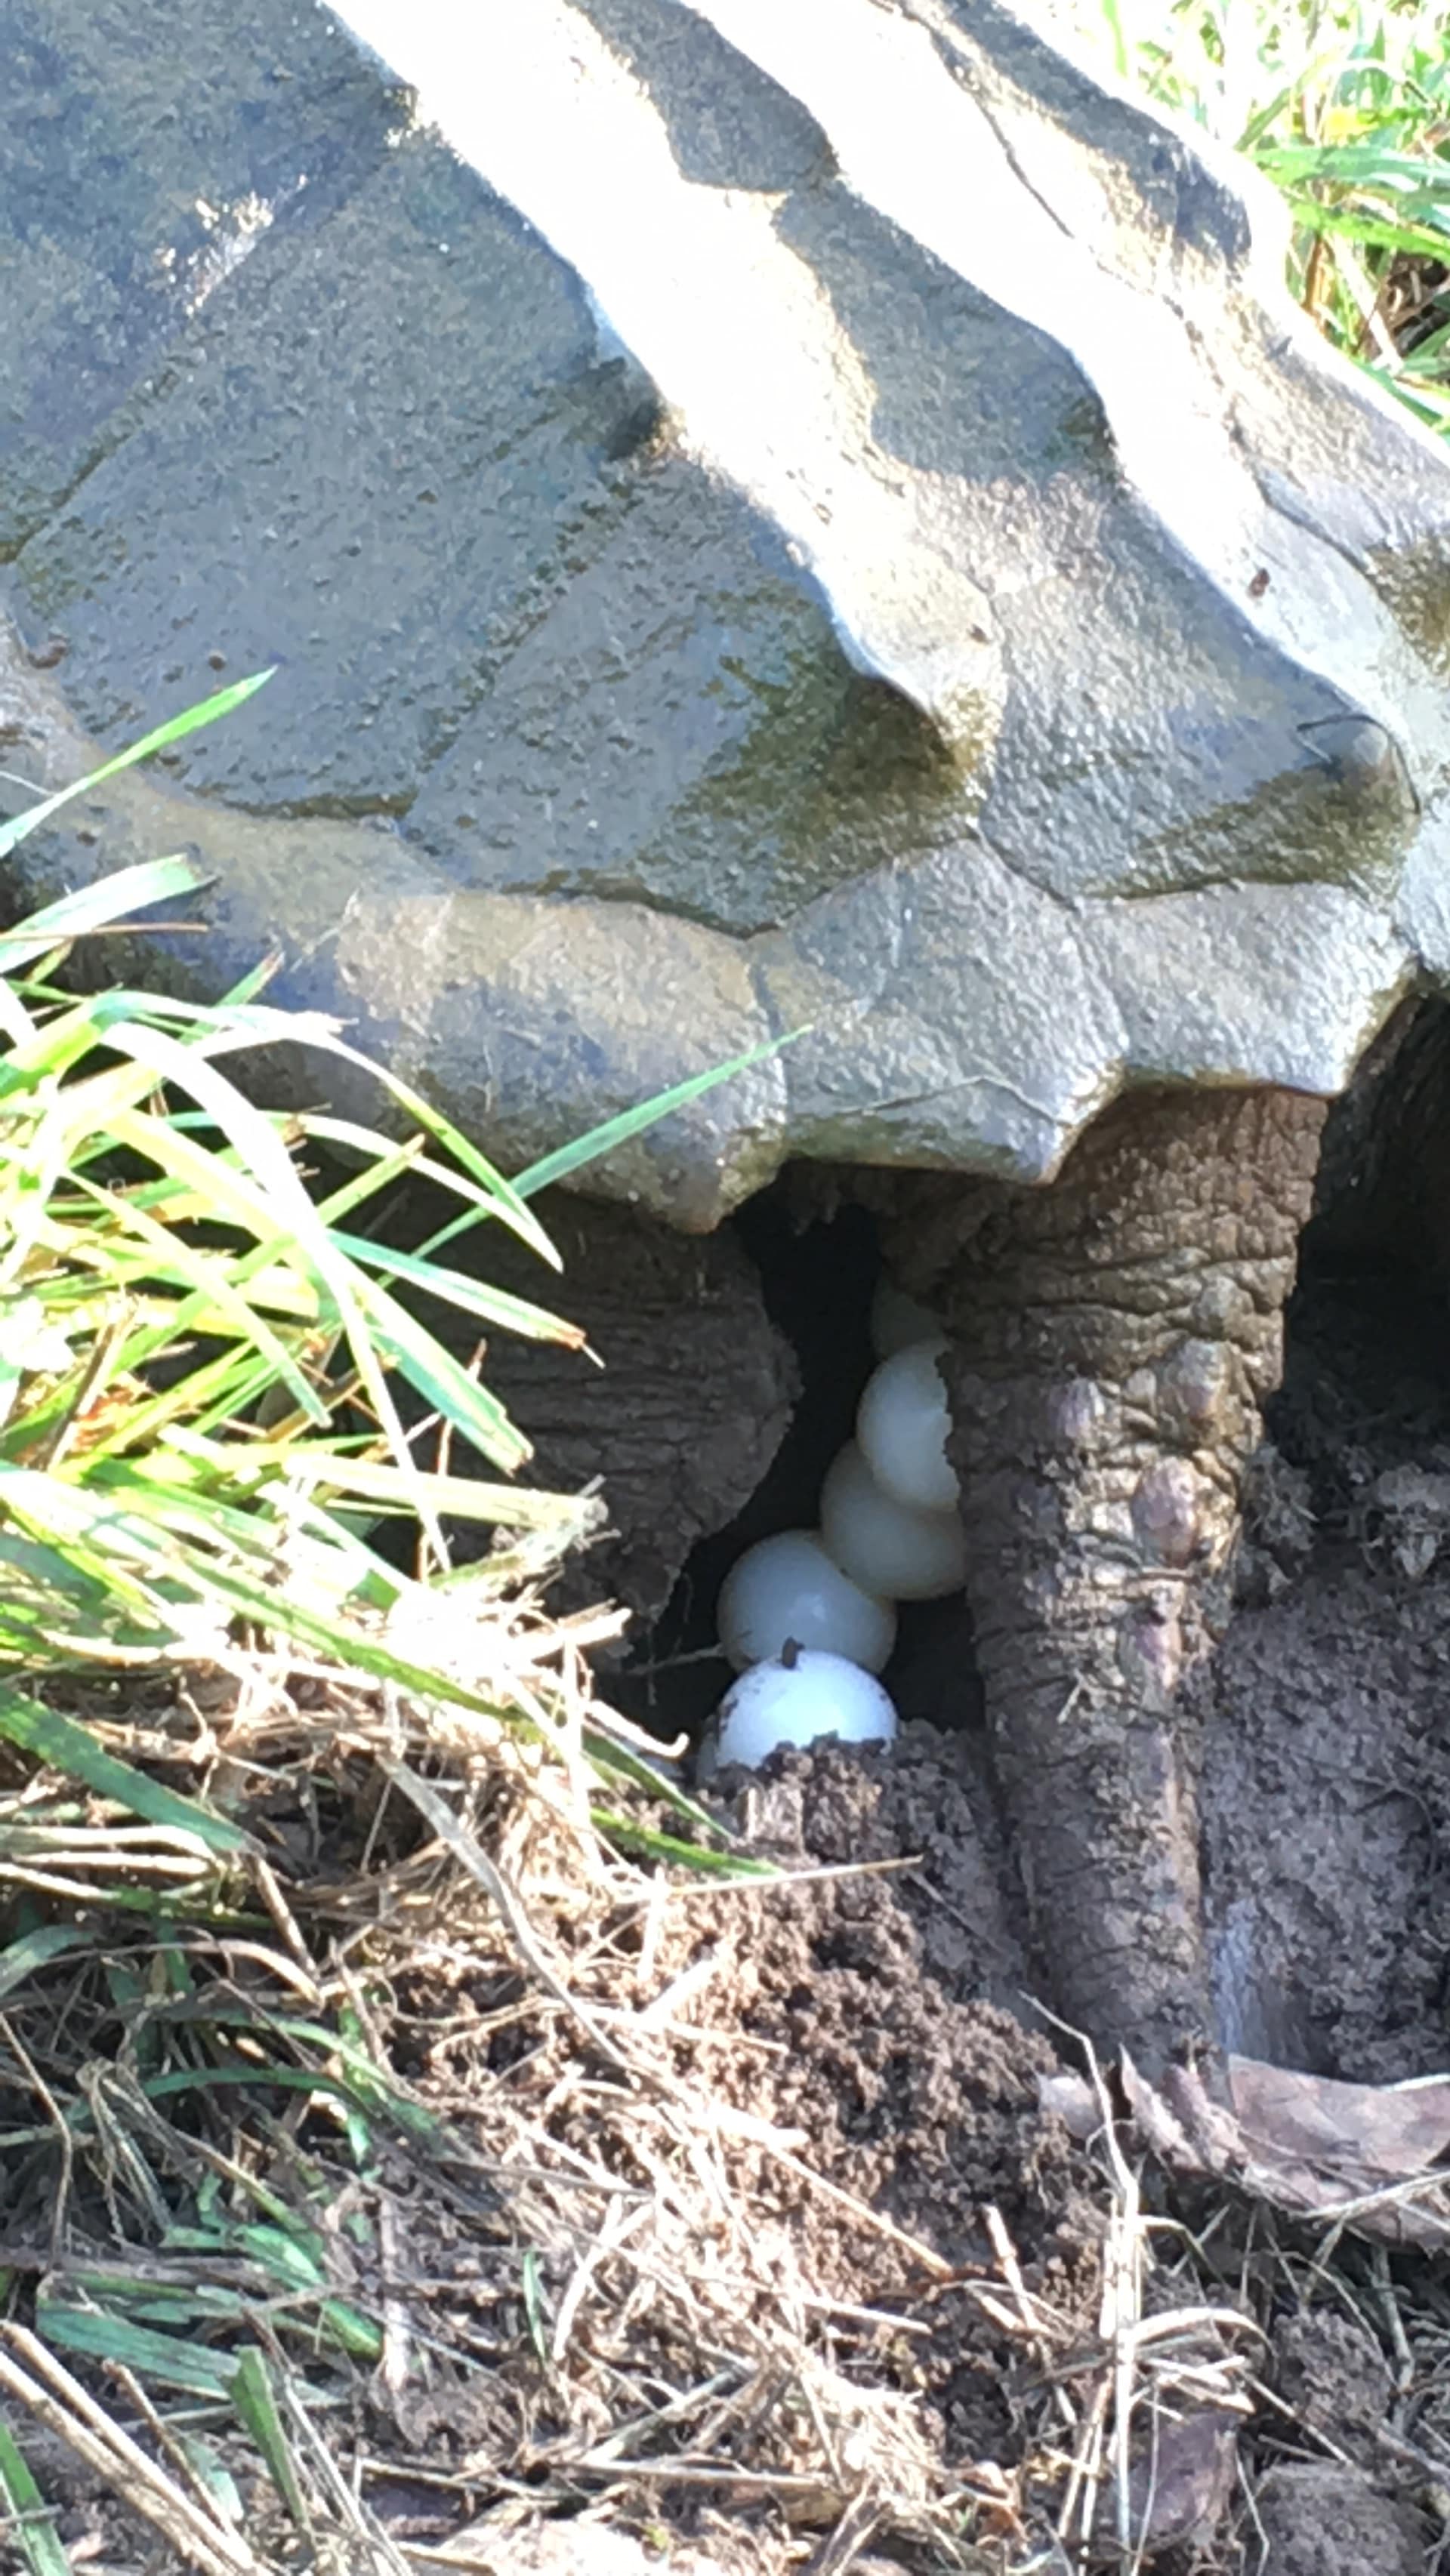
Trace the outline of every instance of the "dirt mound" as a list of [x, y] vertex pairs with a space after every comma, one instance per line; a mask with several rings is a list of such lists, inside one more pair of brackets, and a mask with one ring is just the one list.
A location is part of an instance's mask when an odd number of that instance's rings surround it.
[[1026, 2286], [1089, 2329], [1099, 2281], [1102, 2182], [1042, 2099], [1042, 2083], [1060, 2070], [1052, 2048], [988, 1996], [1022, 1987], [1021, 1948], [1003, 1888], [997, 1828], [969, 1745], [920, 1725], [883, 1753], [829, 1746], [780, 1757], [740, 1798], [752, 1846], [787, 1869], [829, 1872], [752, 1894], [736, 1889], [690, 1911], [679, 1969], [713, 1960], [699, 2013], [731, 2033], [709, 2052], [708, 2077], [724, 2098], [798, 2136], [811, 2169], [836, 2191], [822, 2194], [770, 2159], [763, 2160], [753, 2187], [790, 2230], [806, 2272], [838, 2297], [903, 2318], [895, 2365], [904, 2384], [927, 2396], [948, 2459], [1000, 2459], [1011, 2450], [1014, 2388], [1031, 2358], [993, 2316], [1003, 2230], [1020, 2252]]

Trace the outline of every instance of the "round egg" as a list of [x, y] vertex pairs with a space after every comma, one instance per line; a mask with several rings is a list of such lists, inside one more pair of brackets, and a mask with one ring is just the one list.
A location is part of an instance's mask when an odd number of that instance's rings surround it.
[[942, 1329], [939, 1317], [910, 1297], [884, 1275], [877, 1285], [872, 1302], [869, 1327], [872, 1346], [877, 1358], [883, 1360], [918, 1342], [938, 1338]]
[[853, 1581], [867, 1591], [898, 1601], [936, 1598], [959, 1590], [965, 1581], [965, 1542], [958, 1512], [922, 1512], [903, 1505], [876, 1483], [856, 1442], [850, 1442], [838, 1453], [824, 1480], [820, 1505], [823, 1542], [832, 1558]]
[[818, 1533], [795, 1529], [767, 1539], [745, 1551], [727, 1576], [719, 1597], [717, 1621], [720, 1646], [737, 1671], [779, 1656], [790, 1639], [803, 1649], [820, 1650], [845, 1657], [869, 1672], [879, 1672], [890, 1657], [897, 1623], [890, 1603], [864, 1592], [834, 1561]]
[[938, 1511], [954, 1509], [958, 1496], [958, 1479], [945, 1454], [950, 1420], [944, 1383], [936, 1362], [951, 1346], [939, 1333], [933, 1340], [907, 1346], [880, 1364], [866, 1385], [858, 1410], [856, 1428], [858, 1444], [877, 1483], [897, 1500], [915, 1510]]
[[775, 1660], [755, 1665], [734, 1683], [720, 1706], [717, 1757], [720, 1766], [733, 1763], [756, 1769], [780, 1746], [804, 1746], [829, 1735], [849, 1743], [888, 1741], [897, 1733], [895, 1706], [880, 1683], [847, 1658], [832, 1653], [804, 1651], [791, 1661]]

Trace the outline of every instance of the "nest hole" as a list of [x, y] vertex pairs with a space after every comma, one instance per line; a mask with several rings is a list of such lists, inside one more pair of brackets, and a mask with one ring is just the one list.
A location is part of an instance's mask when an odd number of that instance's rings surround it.
[[[876, 1364], [870, 1325], [872, 1299], [884, 1271], [875, 1218], [850, 1198], [848, 1181], [831, 1191], [831, 1213], [803, 1213], [792, 1172], [743, 1207], [731, 1224], [759, 1274], [767, 1311], [795, 1352], [801, 1385], [790, 1426], [770, 1468], [742, 1510], [692, 1549], [667, 1605], [622, 1670], [606, 1677], [607, 1694], [626, 1714], [665, 1737], [685, 1731], [695, 1743], [732, 1679], [731, 1667], [717, 1647], [716, 1614], [720, 1588], [745, 1550], [780, 1531], [816, 1528], [821, 1485], [834, 1456], [852, 1437], [859, 1398]], [[946, 1731], [982, 1726], [982, 1696], [966, 1602], [960, 1593], [936, 1601], [900, 1603], [896, 1645], [881, 1678], [903, 1722], [920, 1718]]]

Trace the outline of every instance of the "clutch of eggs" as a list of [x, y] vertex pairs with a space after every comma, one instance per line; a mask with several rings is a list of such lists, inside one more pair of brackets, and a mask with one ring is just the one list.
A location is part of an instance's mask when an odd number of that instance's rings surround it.
[[730, 1762], [757, 1768], [779, 1745], [806, 1745], [828, 1735], [850, 1742], [887, 1741], [897, 1732], [894, 1704], [873, 1676], [887, 1663], [896, 1637], [895, 1601], [933, 1598], [959, 1589], [965, 1577], [965, 1547], [957, 1507], [957, 1481], [945, 1451], [951, 1421], [937, 1360], [949, 1347], [935, 1316], [883, 1279], [873, 1302], [870, 1332], [879, 1361], [858, 1408], [857, 1437], [835, 1458], [821, 1496], [821, 1529], [785, 1531], [746, 1550], [723, 1584], [716, 1616], [721, 1647], [738, 1674], [700, 1748], [699, 1779]]

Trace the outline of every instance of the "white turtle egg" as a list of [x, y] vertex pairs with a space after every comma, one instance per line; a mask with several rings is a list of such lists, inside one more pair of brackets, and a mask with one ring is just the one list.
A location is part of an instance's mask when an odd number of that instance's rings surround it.
[[881, 1363], [867, 1383], [858, 1409], [856, 1431], [860, 1447], [875, 1481], [897, 1500], [916, 1510], [943, 1511], [956, 1507], [959, 1483], [945, 1453], [950, 1420], [944, 1383], [936, 1362], [951, 1346], [941, 1334], [903, 1349]]
[[940, 1318], [906, 1294], [889, 1277], [883, 1276], [877, 1285], [872, 1302], [869, 1327], [872, 1346], [877, 1358], [883, 1360], [918, 1342], [938, 1338], [942, 1329]]
[[853, 1581], [867, 1590], [897, 1601], [936, 1598], [959, 1590], [965, 1581], [965, 1540], [957, 1511], [927, 1512], [907, 1508], [877, 1484], [857, 1443], [849, 1442], [838, 1454], [824, 1479], [820, 1507], [823, 1540], [832, 1558]]
[[818, 1533], [795, 1529], [767, 1539], [745, 1551], [726, 1578], [721, 1590], [716, 1619], [721, 1646], [736, 1671], [780, 1655], [789, 1639], [800, 1647], [843, 1656], [870, 1672], [879, 1672], [891, 1653], [897, 1625], [890, 1603], [866, 1593], [834, 1562]]
[[779, 1746], [804, 1746], [829, 1735], [850, 1743], [888, 1741], [896, 1735], [897, 1719], [893, 1703], [879, 1682], [846, 1657], [823, 1651], [804, 1651], [789, 1664], [781, 1660], [759, 1663], [740, 1676], [726, 1695], [719, 1712], [718, 1763], [737, 1763], [755, 1769]]

